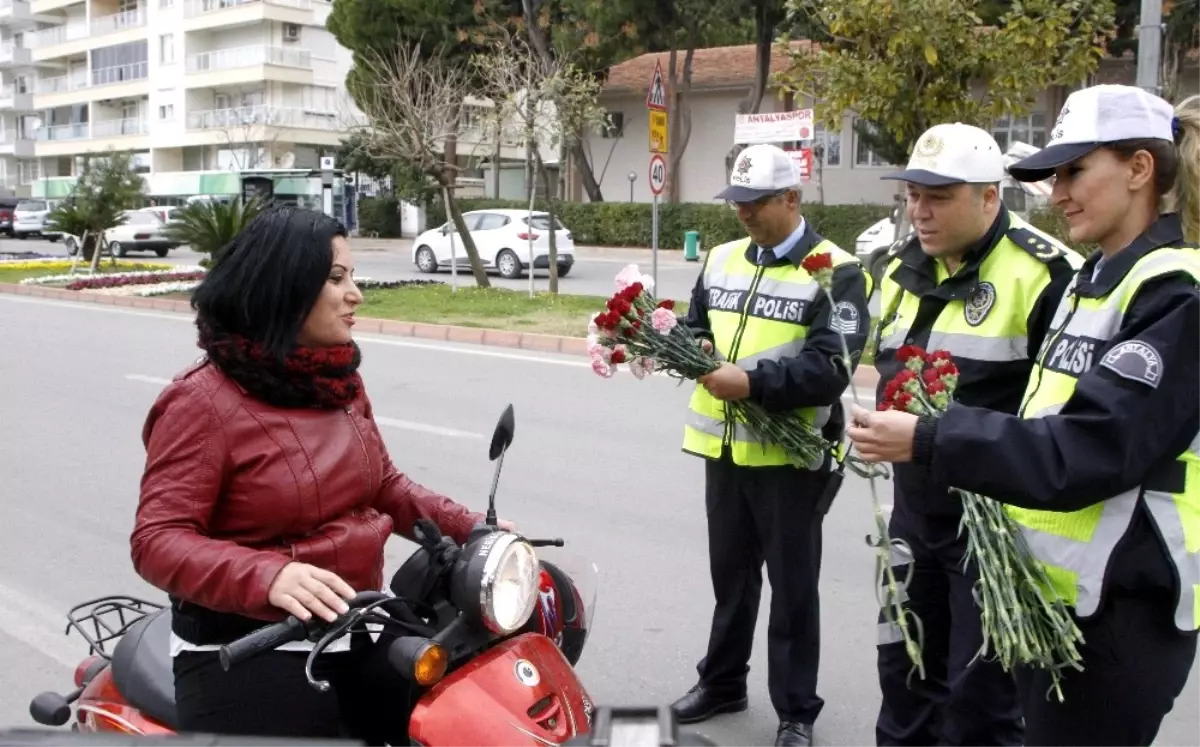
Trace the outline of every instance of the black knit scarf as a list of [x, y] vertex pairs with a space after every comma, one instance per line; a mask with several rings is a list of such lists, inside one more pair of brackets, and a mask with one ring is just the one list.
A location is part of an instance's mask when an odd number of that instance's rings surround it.
[[235, 334], [225, 332], [198, 320], [199, 333], [198, 346], [205, 351], [212, 362], [256, 399], [284, 408], [334, 408], [345, 407], [355, 400], [362, 387], [361, 378], [357, 370], [361, 361], [361, 352], [353, 341], [342, 345], [318, 348], [297, 346], [281, 361], [266, 352], [262, 345]]

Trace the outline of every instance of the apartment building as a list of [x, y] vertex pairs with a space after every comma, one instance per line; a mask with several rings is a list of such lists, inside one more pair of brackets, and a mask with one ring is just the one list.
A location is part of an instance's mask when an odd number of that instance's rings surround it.
[[355, 112], [343, 87], [351, 56], [324, 27], [332, 5], [328, 0], [0, 0], [0, 187], [22, 195], [53, 197], [67, 194], [85, 155], [114, 150], [133, 151], [137, 168], [160, 186], [151, 192], [194, 192], [198, 172], [282, 168], [316, 168], [320, 155], [332, 153]]

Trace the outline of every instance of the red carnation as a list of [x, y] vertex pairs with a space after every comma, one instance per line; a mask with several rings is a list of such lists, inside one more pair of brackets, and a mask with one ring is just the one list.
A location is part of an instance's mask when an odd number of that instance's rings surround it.
[[944, 393], [947, 391], [945, 384], [939, 378], [935, 378], [935, 380], [926, 383], [926, 391], [930, 396]]
[[892, 409], [892, 406], [889, 400], [885, 400], [877, 403], [877, 411], [886, 411]]
[[898, 361], [902, 363], [906, 363], [914, 359], [924, 362], [926, 359], [926, 352], [921, 347], [913, 345], [904, 345], [899, 348], [896, 355]]
[[641, 295], [644, 289], [643, 283], [635, 282], [625, 288], [620, 295], [627, 301], [631, 302]]
[[941, 377], [952, 376], [956, 377], [959, 375], [959, 371], [954, 363], [947, 361], [942, 364], [937, 370]]
[[953, 365], [952, 360], [952, 356], [947, 350], [935, 350], [927, 356], [927, 361], [932, 365], [939, 367], [948, 364]]
[[927, 388], [928, 387], [935, 383], [940, 383], [941, 372], [933, 368], [928, 368], [923, 371], [922, 378]]
[[674, 310], [675, 306], [675, 301], [671, 299], [667, 299], [659, 302], [657, 307], [669, 310]]
[[901, 392], [896, 398], [894, 406], [894, 409], [901, 411], [909, 411], [909, 407], [914, 401], [914, 396], [906, 392]]
[[611, 356], [611, 363], [616, 364], [622, 363], [626, 361], [626, 356], [624, 351], [620, 347], [613, 349]]
[[826, 270], [832, 270], [833, 266], [831, 255], [827, 252], [813, 254], [811, 253], [803, 259], [801, 266], [811, 275], [816, 275], [819, 271]]

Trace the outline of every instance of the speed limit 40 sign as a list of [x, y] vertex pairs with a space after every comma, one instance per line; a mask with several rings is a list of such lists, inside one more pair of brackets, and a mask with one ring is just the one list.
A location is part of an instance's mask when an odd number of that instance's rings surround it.
[[654, 154], [651, 158], [649, 164], [649, 182], [652, 193], [656, 196], [661, 195], [665, 187], [667, 171], [667, 165], [664, 157], [659, 154]]

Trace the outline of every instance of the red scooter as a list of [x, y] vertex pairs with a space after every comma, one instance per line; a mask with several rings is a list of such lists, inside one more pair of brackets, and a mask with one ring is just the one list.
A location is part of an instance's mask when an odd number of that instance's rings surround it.
[[[323, 691], [331, 685], [313, 676], [313, 662], [329, 644], [349, 633], [363, 631], [367, 622], [395, 637], [388, 650], [388, 662], [422, 689], [409, 721], [409, 739], [421, 745], [527, 745], [539, 747], [567, 742], [591, 731], [594, 706], [574, 671], [592, 624], [596, 592], [596, 567], [559, 551], [533, 549], [563, 546], [563, 540], [531, 540], [497, 529], [494, 502], [503, 456], [513, 439], [514, 418], [511, 404], [502, 415], [493, 436], [489, 458], [497, 462], [485, 521], [461, 547], [424, 519], [415, 528], [420, 548], [395, 572], [388, 592], [361, 592], [349, 603], [350, 609], [330, 624], [316, 618], [306, 624], [292, 616], [221, 647], [219, 660], [225, 669], [291, 641], [314, 641], [305, 669], [310, 686]], [[174, 679], [170, 649], [171, 616], [162, 605], [129, 597], [109, 597], [80, 604], [68, 613], [68, 634], [73, 628], [87, 640], [91, 654], [76, 667], [72, 693], [40, 693], [30, 704], [32, 719], [46, 726], [66, 726], [75, 710], [74, 731], [166, 736], [175, 733]]]

